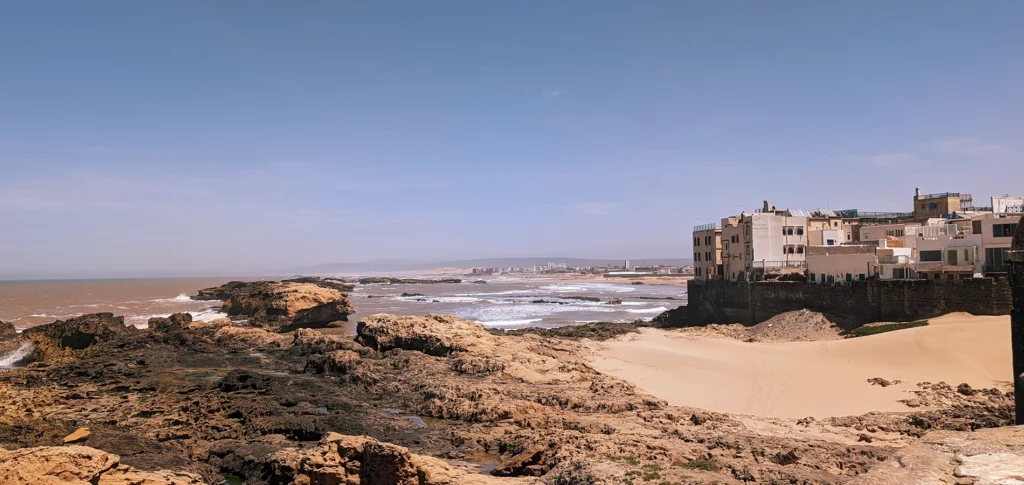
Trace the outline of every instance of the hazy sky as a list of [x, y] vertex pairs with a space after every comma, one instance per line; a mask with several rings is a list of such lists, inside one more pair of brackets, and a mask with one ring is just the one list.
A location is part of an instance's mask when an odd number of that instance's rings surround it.
[[893, 2], [489, 1], [379, 2], [135, 1], [3, 2], [0, 6], [0, 277], [255, 272], [299, 265], [384, 258], [447, 259], [506, 256], [688, 257], [691, 227], [770, 201], [780, 207], [910, 211], [913, 190], [973, 192], [980, 206], [991, 195], [1024, 193], [1024, 2]]

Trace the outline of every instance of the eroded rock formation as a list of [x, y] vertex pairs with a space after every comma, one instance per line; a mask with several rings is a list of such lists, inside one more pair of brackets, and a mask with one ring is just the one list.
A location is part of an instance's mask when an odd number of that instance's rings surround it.
[[338, 280], [326, 280], [309, 278], [281, 282], [259, 281], [246, 283], [242, 282], [231, 282], [219, 287], [203, 289], [193, 298], [201, 300], [225, 300], [222, 311], [233, 317], [245, 317], [250, 325], [264, 327], [277, 330], [301, 327], [314, 327], [321, 326], [337, 321], [345, 321], [353, 311], [346, 294], [337, 288], [346, 287]]
[[[108, 473], [156, 473], [162, 483], [218, 483], [229, 473], [252, 485], [268, 483], [341, 483], [478, 484], [519, 483], [577, 484], [646, 483], [846, 483], [884, 464], [900, 446], [915, 442], [927, 430], [1001, 425], [1008, 400], [989, 391], [933, 385], [917, 395], [927, 410], [816, 421], [736, 417], [703, 410], [670, 406], [623, 381], [597, 372], [589, 365], [587, 344], [539, 335], [493, 335], [478, 324], [448, 316], [406, 317], [375, 315], [361, 320], [356, 339], [300, 328], [291, 337], [259, 328], [233, 326], [230, 321], [196, 322], [183, 314], [151, 320], [149, 330], [107, 328], [121, 322], [110, 316], [89, 316], [52, 324], [18, 339], [52, 343], [53, 352], [43, 352], [35, 365], [0, 373], [0, 447], [30, 456], [48, 450], [82, 427], [75, 440], [94, 449], [80, 456], [82, 471], [95, 459], [107, 470], [83, 477], [84, 483], [106, 483]], [[0, 477], [21, 473], [20, 461], [0, 458]], [[493, 476], [478, 473], [493, 468]]]

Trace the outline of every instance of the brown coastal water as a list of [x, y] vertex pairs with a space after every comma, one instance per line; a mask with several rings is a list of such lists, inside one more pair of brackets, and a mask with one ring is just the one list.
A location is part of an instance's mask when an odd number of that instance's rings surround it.
[[54, 280], [50, 281], [18, 281], [0, 282], [0, 320], [12, 323], [20, 329], [88, 313], [109, 312], [125, 317], [126, 324], [144, 325], [150, 317], [167, 315], [176, 312], [191, 312], [196, 319], [210, 319], [219, 316], [220, 303], [215, 301], [193, 301], [188, 297], [195, 294], [198, 289], [222, 284], [232, 278], [165, 278], [159, 279]]
[[[527, 326], [560, 326], [596, 321], [628, 321], [652, 318], [666, 309], [685, 304], [685, 287], [663, 285], [636, 285], [615, 281], [585, 282], [538, 278], [493, 277], [484, 284], [472, 284], [357, 285], [350, 295], [355, 312], [347, 325], [339, 325], [336, 331], [351, 334], [358, 319], [376, 313], [423, 315], [430, 313], [444, 313], [479, 322], [489, 327], [508, 328]], [[190, 312], [196, 320], [209, 320], [226, 316], [219, 312], [221, 302], [190, 300], [200, 288], [217, 286], [234, 279], [277, 279], [281, 277], [249, 278], [210, 278], [121, 279], [0, 282], [0, 319], [21, 329], [89, 313], [110, 312], [125, 318], [125, 323], [144, 327], [149, 318], [180, 312]], [[436, 278], [440, 275], [417, 275], [426, 278]]]

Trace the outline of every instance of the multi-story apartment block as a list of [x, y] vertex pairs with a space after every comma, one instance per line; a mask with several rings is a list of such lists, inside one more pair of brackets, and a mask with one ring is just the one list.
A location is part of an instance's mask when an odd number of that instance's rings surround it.
[[693, 227], [694, 277], [700, 280], [717, 279], [722, 273], [723, 269], [722, 255], [723, 249], [722, 228], [713, 223]]
[[725, 279], [756, 281], [784, 273], [803, 273], [806, 262], [805, 254], [808, 243], [807, 224], [808, 216], [792, 216], [790, 211], [777, 211], [765, 201], [765, 208], [758, 212], [722, 219], [722, 274]]

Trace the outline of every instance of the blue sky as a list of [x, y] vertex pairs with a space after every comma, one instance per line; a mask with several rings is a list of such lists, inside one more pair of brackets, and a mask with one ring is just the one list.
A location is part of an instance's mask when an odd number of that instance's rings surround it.
[[70, 1], [0, 3], [0, 277], [256, 272], [317, 263], [385, 258], [454, 259], [501, 256], [684, 257], [690, 255], [690, 227], [771, 201], [780, 207], [909, 210], [913, 189], [972, 192], [982, 203], [991, 195], [1022, 194], [1024, 113], [1024, 2], [613, 2], [609, 1], [521, 2], [223, 2]]

